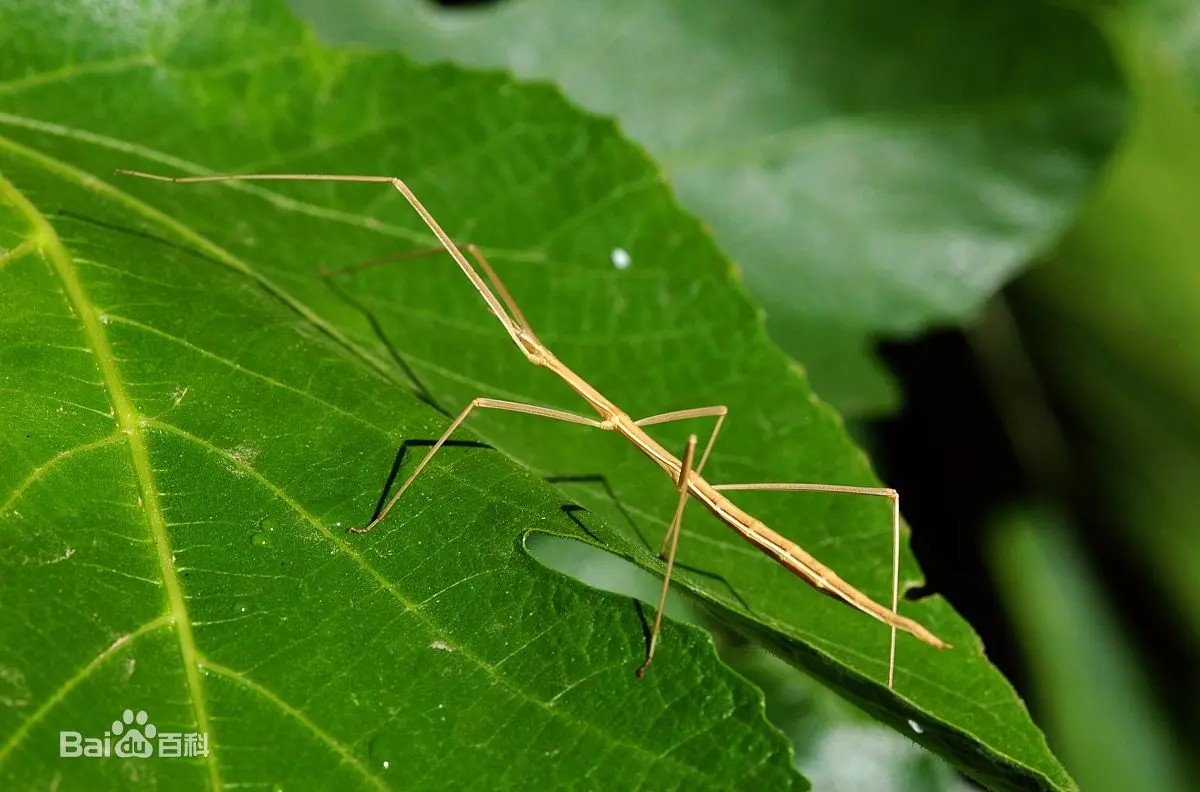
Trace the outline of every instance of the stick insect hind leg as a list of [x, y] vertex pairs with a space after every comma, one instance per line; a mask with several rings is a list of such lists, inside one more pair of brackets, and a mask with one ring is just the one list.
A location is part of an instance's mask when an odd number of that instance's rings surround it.
[[[895, 489], [868, 487], [799, 483], [747, 483], [743, 484], [721, 484], [713, 485], [714, 489], [721, 491], [796, 491], [853, 494], [888, 498], [891, 504], [892, 524], [892, 596], [891, 609], [893, 614], [898, 614], [900, 545], [900, 527], [899, 494]], [[897, 628], [893, 623], [890, 627], [890, 637], [887, 682], [889, 690], [894, 687]]]
[[[899, 495], [894, 489], [851, 486], [796, 483], [751, 483], [739, 484], [713, 485], [716, 490], [737, 491], [761, 490], [823, 492], [886, 497], [891, 501], [892, 521], [892, 613], [898, 613], [899, 563], [900, 538], [899, 525]], [[700, 475], [714, 446], [728, 411], [724, 405], [668, 412], [637, 420], [639, 427], [701, 417], [717, 417], [716, 422], [701, 458], [695, 469], [696, 475]], [[660, 556], [668, 563], [647, 659], [638, 672], [639, 676], [644, 673], [651, 660], [661, 621], [661, 614], [674, 565], [682, 521], [682, 505], [686, 500], [686, 490], [660, 548]], [[897, 628], [891, 624], [890, 635], [887, 684], [890, 689], [894, 687]], [[693, 435], [684, 461], [689, 463], [696, 439]], [[685, 480], [681, 474], [680, 482]]]

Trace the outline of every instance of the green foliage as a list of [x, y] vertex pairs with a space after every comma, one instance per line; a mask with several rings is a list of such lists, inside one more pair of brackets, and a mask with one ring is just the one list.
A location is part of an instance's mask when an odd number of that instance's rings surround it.
[[[523, 362], [454, 267], [436, 257], [328, 283], [316, 271], [431, 242], [401, 198], [383, 186], [304, 184], [180, 187], [114, 178], [116, 166], [179, 172], [289, 170], [403, 174], [456, 237], [482, 243], [546, 341], [604, 391], [638, 415], [719, 402], [732, 407], [728, 429], [709, 469], [715, 480], [873, 481], [866, 462], [790, 363], [768, 343], [756, 311], [703, 229], [676, 207], [658, 172], [606, 122], [577, 113], [547, 87], [518, 86], [498, 75], [414, 67], [398, 56], [325, 49], [274, 4], [94, 4], [73, 8], [28, 1], [0, 8], [0, 272], [3, 411], [0, 770], [6, 786], [120, 787], [131, 780], [179, 788], [222, 784], [348, 787], [572, 786], [803, 787], [784, 739], [764, 721], [760, 694], [718, 662], [702, 632], [668, 625], [656, 665], [644, 681], [632, 677], [644, 647], [644, 616], [632, 601], [586, 588], [536, 563], [522, 547], [532, 529], [593, 541], [650, 569], [673, 494], [651, 465], [606, 434], [517, 416], [480, 416], [472, 431], [495, 448], [448, 448], [383, 526], [363, 539], [343, 533], [369, 516], [403, 441], [436, 438], [448, 420], [420, 397], [453, 411], [480, 394], [577, 408], [562, 387]], [[721, 616], [897, 728], [919, 723], [915, 738], [998, 788], [1067, 788], [1070, 783], [1005, 681], [989, 666], [966, 625], [939, 601], [906, 608], [957, 646], [942, 653], [902, 640], [898, 695], [883, 688], [886, 629], [806, 588], [697, 511], [687, 525], [680, 580]], [[773, 496], [744, 501], [878, 599], [888, 590], [887, 507], [861, 498]], [[100, 735], [123, 708], [148, 710], [160, 731], [209, 733], [208, 760], [59, 760], [53, 753], [61, 729]], [[596, 487], [569, 490], [597, 515], [564, 515], [569, 500], [540, 476], [603, 474], [633, 521], [616, 519]], [[627, 271], [609, 263], [616, 247], [632, 255]], [[663, 427], [663, 441], [681, 445], [684, 427]], [[919, 577], [906, 553], [905, 578]]]
[[[1089, 573], [1073, 555], [1068, 528], [1040, 533], [1029, 527], [1001, 536], [1015, 547], [1001, 556], [1010, 567], [1021, 563], [1021, 588], [1051, 586], [1047, 565], [1071, 597], [1062, 597], [1059, 614], [1028, 602], [1033, 593], [1012, 591], [1013, 611], [1024, 622], [1038, 708], [1049, 736], [1086, 789], [1126, 789], [1134, 778], [1141, 789], [1182, 790], [1200, 771], [1195, 683], [1191, 665], [1168, 655], [1194, 656], [1200, 645], [1200, 525], [1195, 516], [1195, 494], [1200, 486], [1200, 367], [1195, 350], [1200, 339], [1196, 250], [1200, 248], [1200, 112], [1200, 7], [1180, 0], [1144, 0], [1112, 5], [1099, 16], [1128, 75], [1137, 108], [1125, 140], [1094, 200], [1047, 262], [1021, 283], [1014, 300], [1056, 405], [1070, 411], [1068, 467], [1087, 486], [1087, 506], [1110, 533], [1096, 542], [1121, 562], [1121, 575]], [[1171, 631], [1148, 646], [1138, 640], [1137, 626], [1119, 622], [1111, 604], [1136, 599], [1139, 592], [1150, 592], [1124, 614]], [[1061, 636], [1045, 637], [1057, 617], [1084, 625], [1096, 644]], [[1027, 519], [1028, 524], [1070, 522], [1060, 517]], [[1097, 577], [1108, 589], [1094, 594], [1088, 577]], [[1119, 768], [1113, 764], [1113, 746], [1120, 746]], [[1185, 668], [1181, 679], [1171, 669]]]
[[[457, 212], [456, 232], [480, 217], [479, 234], [530, 252], [525, 274], [554, 273], [553, 259], [585, 268], [587, 247], [554, 248], [550, 229], [596, 210], [628, 189], [635, 200], [613, 216], [634, 249], [655, 224], [689, 231], [715, 281], [726, 273], [714, 250], [671, 205], [649, 166], [601, 122], [581, 117], [548, 90], [521, 91], [501, 78], [413, 68], [399, 58], [325, 51], [278, 7], [196, 3], [132, 13], [117, 4], [55, 19], [62, 7], [32, 3], [4, 9], [2, 137], [3, 318], [3, 581], [0, 787], [125, 788], [131, 781], [171, 788], [495, 788], [502, 785], [632, 787], [664, 779], [692, 788], [803, 788], [786, 742], [763, 718], [760, 693], [718, 664], [707, 638], [695, 630], [669, 629], [656, 672], [643, 682], [632, 676], [644, 648], [642, 620], [633, 602], [585, 588], [537, 564], [521, 547], [529, 530], [571, 531], [563, 496], [506, 457], [485, 448], [450, 449], [391, 520], [366, 539], [344, 534], [370, 514], [401, 441], [437, 436], [446, 419], [422, 401], [355, 307], [315, 276], [318, 262], [340, 263], [425, 240], [396, 195], [379, 188], [185, 189], [114, 178], [115, 165], [192, 170], [184, 158], [226, 170], [258, 166], [404, 171], [434, 204]], [[446, 260], [386, 272], [387, 311], [412, 323], [389, 334], [432, 391], [457, 408], [457, 387], [522, 387], [501, 375], [522, 363]], [[60, 730], [100, 735], [125, 708], [148, 711], [159, 731], [208, 733], [212, 752], [206, 761], [58, 759]], [[580, 297], [549, 284], [531, 289], [530, 313], [568, 327]], [[627, 296], [609, 278], [609, 297], [640, 306], [629, 322], [650, 321], [646, 289], [667, 282], [646, 256]], [[409, 126], [409, 116], [449, 111], [464, 100], [485, 107], [471, 128]], [[733, 307], [761, 358], [783, 365], [757, 335], [748, 304]], [[684, 282], [665, 296], [666, 318], [687, 299]], [[597, 283], [613, 268], [599, 252]]]
[[[325, 282], [316, 271], [433, 243], [401, 198], [383, 186], [306, 184], [177, 187], [115, 179], [116, 166], [180, 173], [299, 170], [403, 175], [457, 238], [482, 244], [545, 340], [573, 367], [636, 416], [723, 402], [732, 413], [707, 472], [716, 481], [798, 480], [874, 484], [867, 462], [792, 363], [767, 341], [757, 304], [767, 306], [772, 333], [840, 407], [859, 415], [886, 407], [890, 388], [864, 351], [869, 339], [961, 320], [1070, 224], [1121, 128], [1123, 91], [1107, 45], [1083, 15], [1049, 3], [760, 3], [731, 18], [682, 3], [570, 6], [535, 0], [452, 20], [404, 3], [361, 3], [323, 31], [458, 65], [417, 67], [400, 55], [325, 47], [276, 3], [29, 3], [0, 6], [0, 787], [481, 787], [805, 788], [780, 723], [819, 782], [857, 783], [817, 768], [874, 753], [897, 790], [952, 784], [926, 753], [882, 755], [911, 737], [994, 789], [1071, 789], [1074, 785], [966, 625], [938, 600], [903, 607], [956, 645], [941, 654], [902, 637], [897, 693], [883, 687], [887, 630], [809, 590], [696, 508], [686, 523], [678, 581], [722, 631], [750, 637], [787, 662], [715, 653], [706, 633], [671, 622], [650, 677], [635, 681], [650, 609], [576, 583], [531, 559], [526, 546], [546, 534], [591, 543], [651, 571], [675, 494], [650, 464], [610, 435], [522, 416], [480, 415], [424, 476], [385, 525], [365, 539], [343, 533], [371, 515], [395, 463], [402, 477], [467, 400], [480, 394], [583, 410], [558, 382], [524, 363], [453, 265], [435, 257]], [[1139, 98], [1139, 114], [1094, 203], [1022, 291], [1042, 356], [1099, 443], [1097, 487], [1133, 558], [1169, 596], [1185, 633], [1200, 636], [1200, 542], [1192, 499], [1200, 474], [1194, 217], [1200, 212], [1195, 9], [1178, 0], [1157, 0], [1101, 16]], [[1028, 531], [1014, 520], [998, 550], [1041, 682], [1050, 735], [1087, 788], [1180, 787], [1180, 760], [1162, 729], [1108, 730], [1106, 753], [1079, 749], [1094, 723], [1157, 724], [1135, 653], [1120, 654], [1121, 634], [1069, 635], [1066, 624], [1108, 624], [1072, 549]], [[881, 601], [889, 594], [887, 507], [850, 497], [746, 493], [737, 499]], [[125, 707], [148, 710], [160, 731], [208, 731], [209, 760], [58, 760], [59, 730], [102, 734]], [[666, 177], [744, 271], [749, 300], [733, 267], [663, 183]], [[533, 85], [463, 67], [503, 67], [562, 86]], [[671, 449], [706, 424], [655, 427]], [[797, 704], [796, 668], [825, 686]], [[611, 124], [570, 105], [616, 117], [653, 163]], [[830, 691], [872, 714], [869, 725]], [[906, 552], [903, 578], [921, 579]]]
[[[1200, 241], [1195, 219], [1200, 211], [1200, 116], [1196, 109], [1200, 83], [1187, 80], [1200, 57], [1181, 61], [1171, 50], [1181, 47], [1181, 34], [1163, 36], [1155, 15], [1111, 14], [1108, 24], [1132, 75], [1141, 102], [1129, 136], [1097, 198], [1056, 252], [1049, 265], [1033, 273], [1023, 292], [1035, 307], [1045, 357], [1061, 374], [1053, 379], [1079, 407], [1081, 420], [1096, 433], [1099, 452], [1103, 455], [1100, 476], [1116, 496], [1109, 505], [1119, 513], [1130, 548], [1166, 583], [1189, 619], [1188, 631], [1200, 637], [1200, 524], [1193, 517], [1193, 496], [1200, 474], [1200, 357], [1192, 353], [1194, 339], [1200, 338], [1200, 282], [1196, 278], [1195, 253]], [[1162, 3], [1158, 13], [1165, 14], [1172, 4]]]
[[893, 387], [872, 356], [870, 345], [880, 336], [910, 336], [929, 326], [964, 321], [1036, 254], [1052, 245], [1070, 224], [1121, 130], [1124, 95], [1118, 72], [1102, 36], [1084, 16], [1041, 0], [909, 0], [767, 1], [736, 4], [627, 0], [584, 3], [526, 0], [469, 11], [438, 10], [425, 0], [348, 0], [336, 4], [291, 0], [328, 38], [400, 48], [417, 59], [510, 69], [519, 76], [552, 80], [581, 106], [617, 117], [623, 129], [648, 149], [670, 177], [682, 204], [711, 226], [720, 244], [745, 274], [747, 286], [766, 309], [771, 337], [810, 371], [817, 391], [846, 415], [877, 414], [895, 406]]

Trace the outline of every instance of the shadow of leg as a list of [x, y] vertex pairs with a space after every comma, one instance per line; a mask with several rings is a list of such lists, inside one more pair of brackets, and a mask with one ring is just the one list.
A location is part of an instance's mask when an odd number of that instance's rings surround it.
[[[579, 475], [550, 476], [544, 479], [547, 483], [592, 484], [599, 486], [606, 494], [642, 544], [649, 551], [657, 555], [657, 546], [648, 541], [637, 523], [616, 495], [611, 485], [603, 474], [583, 474]], [[675, 561], [676, 569], [701, 577], [718, 582], [739, 604], [747, 613], [754, 614], [753, 610], [748, 603], [724, 576]], [[600, 544], [605, 544], [594, 530], [585, 525], [579, 515], [592, 512], [585, 507], [573, 503], [560, 507], [564, 514], [586, 534]]]
[[[437, 440], [425, 439], [404, 440], [400, 446], [393, 463], [383, 485], [378, 501], [371, 517], [372, 522], [378, 518], [387, 502], [405, 458], [410, 447], [433, 447]], [[443, 444], [443, 448], [448, 447], [459, 447], [492, 449], [490, 445], [478, 441], [460, 440], [449, 440]]]

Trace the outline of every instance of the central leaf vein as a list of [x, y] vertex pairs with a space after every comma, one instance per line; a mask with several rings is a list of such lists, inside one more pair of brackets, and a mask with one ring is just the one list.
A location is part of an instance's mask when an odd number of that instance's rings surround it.
[[[197, 652], [184, 594], [173, 564], [172, 555], [149, 454], [141, 424], [142, 417], [128, 395], [100, 317], [75, 269], [73, 261], [53, 227], [39, 210], [10, 182], [0, 177], [0, 194], [27, 219], [42, 251], [62, 285], [66, 299], [82, 324], [83, 334], [94, 355], [113, 408], [119, 429], [128, 439], [131, 459], [137, 478], [145, 515], [156, 549], [163, 583], [167, 593], [169, 611], [175, 623], [189, 696], [193, 704], [198, 730], [206, 733], [210, 731], [207, 704], [196, 663]], [[214, 751], [205, 760], [213, 790], [222, 788], [219, 769]]]

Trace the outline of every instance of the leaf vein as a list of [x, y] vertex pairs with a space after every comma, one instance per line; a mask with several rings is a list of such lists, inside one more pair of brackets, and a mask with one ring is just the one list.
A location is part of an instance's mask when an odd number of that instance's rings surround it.
[[165, 614], [118, 638], [49, 695], [40, 707], [17, 727], [17, 728], [0, 747], [0, 765], [4, 762], [6, 756], [14, 750], [29, 732], [33, 728], [77, 686], [88, 678], [111, 656], [140, 637], [161, 627], [168, 626], [174, 621], [169, 614]]
[[[82, 324], [82, 333], [91, 346], [121, 432], [126, 436], [147, 523], [157, 551], [157, 558], [177, 632], [184, 674], [200, 731], [209, 732], [207, 705], [194, 660], [196, 648], [180, 583], [173, 569], [171, 553], [145, 439], [139, 423], [140, 417], [127, 392], [98, 312], [88, 296], [71, 259], [53, 227], [39, 210], [8, 180], [0, 176], [0, 192], [17, 211], [25, 216], [42, 241], [42, 248], [62, 287], [66, 300]], [[215, 753], [210, 753], [205, 762], [208, 769], [210, 785], [216, 790], [221, 788], [219, 768]]]
[[174, 343], [243, 374], [256, 378], [272, 386], [298, 395], [312, 401], [350, 420], [373, 430], [386, 437], [391, 437], [392, 433], [339, 406], [325, 400], [308, 391], [280, 381], [268, 375], [256, 371], [165, 331], [121, 315], [110, 313], [106, 315], [110, 324], [119, 323], [132, 327]]
[[[408, 600], [381, 572], [368, 562], [354, 545], [335, 535], [315, 516], [260, 472], [206, 440], [191, 434], [180, 428], [156, 419], [147, 419], [145, 426], [172, 433], [224, 457], [260, 482], [348, 556], [362, 569], [374, 578], [384, 590], [407, 610], [412, 612], [428, 629], [446, 643], [457, 646], [460, 656], [470, 661], [491, 678], [494, 685], [547, 712], [582, 731], [595, 733], [638, 754], [644, 754], [656, 760], [662, 759], [639, 744], [605, 732], [593, 725], [555, 709], [498, 672], [494, 667], [444, 631], [421, 609]], [[709, 777], [703, 770], [676, 760], [669, 760], [683, 773], [703, 777]]]
[[389, 788], [378, 776], [371, 774], [354, 753], [347, 747], [329, 735], [297, 709], [267, 688], [235, 670], [204, 659], [203, 666], [206, 671], [219, 675], [252, 692], [270, 703], [282, 712], [306, 728], [316, 737], [329, 747], [347, 764], [353, 768], [377, 789], [385, 790]]
[[100, 440], [78, 445], [60, 452], [32, 470], [16, 487], [11, 495], [0, 507], [0, 515], [4, 515], [29, 487], [58, 465], [75, 455], [104, 447], [119, 442], [123, 439], [123, 434], [115, 433]]

